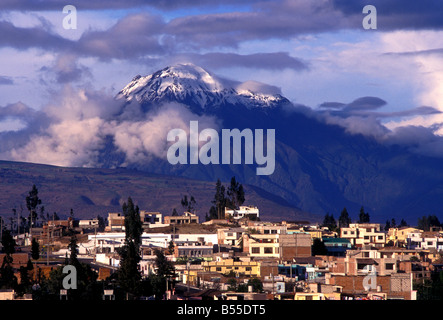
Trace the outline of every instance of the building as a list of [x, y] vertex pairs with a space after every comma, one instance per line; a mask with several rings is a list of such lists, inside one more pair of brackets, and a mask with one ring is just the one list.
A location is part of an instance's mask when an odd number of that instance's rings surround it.
[[211, 257], [214, 252], [214, 247], [212, 244], [210, 245], [201, 244], [200, 242], [175, 242], [177, 255], [178, 257], [199, 258], [206, 258]]
[[120, 232], [125, 230], [125, 226], [124, 222], [125, 218], [121, 213], [108, 213], [108, 224], [105, 229], [105, 231], [112, 232]]
[[282, 234], [253, 234], [245, 233], [243, 236], [243, 252], [247, 252], [251, 257], [260, 258], [273, 258], [287, 260], [291, 260], [295, 257], [306, 257], [311, 255], [311, 236], [306, 233]]
[[142, 222], [143, 226], [143, 228], [150, 228], [163, 227], [168, 226], [168, 224], [163, 222], [162, 214], [159, 212], [151, 212], [143, 211], [144, 210], [140, 211], [140, 218]]
[[391, 243], [395, 246], [406, 246], [408, 235], [411, 233], [423, 232], [423, 231], [416, 228], [408, 227], [402, 227], [400, 228], [391, 228], [389, 229], [386, 237], [386, 241], [387, 243]]
[[443, 251], [443, 236], [438, 232], [412, 232], [407, 235], [406, 244], [408, 249], [429, 250], [434, 249], [438, 251]]
[[218, 228], [217, 231], [218, 236], [218, 240], [220, 245], [237, 246], [240, 244], [242, 237], [243, 233], [245, 233], [247, 229], [243, 228]]
[[194, 223], [198, 224], [199, 222], [199, 218], [198, 216], [194, 214], [189, 212], [185, 212], [184, 215], [180, 216], [165, 216], [164, 219], [164, 223], [167, 224], [189, 224]]
[[279, 258], [285, 261], [289, 261], [296, 257], [311, 257], [312, 241], [310, 233], [305, 233], [299, 232], [301, 233], [287, 234], [279, 234], [279, 248], [280, 254]]
[[386, 241], [386, 237], [385, 233], [380, 230], [380, 224], [372, 223], [366, 223], [360, 224], [356, 223], [354, 224], [350, 224], [348, 228], [341, 228], [341, 232], [340, 237], [342, 238], [349, 239], [353, 247], [361, 247], [365, 245], [372, 245], [376, 247], [383, 247]]
[[243, 248], [243, 252], [248, 253], [251, 257], [260, 258], [280, 258], [280, 253], [279, 234], [254, 234], [244, 233], [243, 236], [243, 243], [242, 241]]
[[84, 229], [92, 229], [97, 228], [99, 227], [99, 223], [98, 219], [85, 219], [83, 220], [79, 220], [79, 228]]
[[225, 215], [226, 217], [231, 216], [233, 219], [238, 220], [246, 217], [252, 220], [257, 220], [259, 217], [259, 211], [258, 207], [252, 206], [241, 206], [237, 209], [233, 209], [225, 208]]
[[416, 291], [413, 289], [412, 274], [404, 273], [398, 273], [384, 276], [375, 275], [372, 278], [368, 278], [367, 275], [333, 275], [329, 280], [329, 284], [342, 287], [342, 296], [346, 296], [350, 298], [357, 299], [367, 298], [369, 296], [375, 297], [373, 296], [385, 297], [390, 300], [416, 300]]
[[352, 249], [352, 246], [350, 240], [345, 238], [335, 238], [324, 237], [322, 240], [324, 244], [327, 251], [327, 255], [334, 256], [345, 256], [347, 251]]
[[202, 262], [202, 267], [205, 272], [215, 272], [223, 274], [227, 274], [233, 272], [237, 276], [260, 277], [260, 263], [256, 261], [249, 259], [241, 260], [243, 259], [218, 259], [215, 261]]

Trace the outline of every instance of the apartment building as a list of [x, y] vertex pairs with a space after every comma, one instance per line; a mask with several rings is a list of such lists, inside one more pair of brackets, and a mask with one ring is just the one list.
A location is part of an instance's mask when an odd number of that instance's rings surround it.
[[376, 247], [383, 247], [386, 242], [386, 237], [385, 233], [381, 231], [380, 224], [372, 223], [365, 223], [361, 224], [355, 223], [357, 224], [351, 224], [346, 228], [341, 228], [340, 237], [342, 238], [349, 239], [352, 245], [356, 247], [361, 247], [365, 245], [372, 245]]

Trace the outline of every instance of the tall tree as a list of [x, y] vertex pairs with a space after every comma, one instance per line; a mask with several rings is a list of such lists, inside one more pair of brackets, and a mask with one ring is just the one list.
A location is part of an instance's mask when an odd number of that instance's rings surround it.
[[323, 221], [322, 225], [323, 227], [327, 227], [329, 230], [334, 231], [337, 229], [337, 224], [335, 219], [333, 215], [333, 214], [326, 213], [326, 214]]
[[347, 210], [345, 206], [341, 213], [339, 219], [339, 226], [340, 228], [344, 228], [349, 227], [350, 222], [351, 224], [351, 219], [350, 219], [348, 211]]
[[187, 195], [186, 195], [182, 198], [181, 203], [181, 204], [183, 208], [186, 212], [194, 213], [195, 211], [196, 202], [195, 198], [191, 195], [190, 194], [189, 200]]
[[156, 258], [155, 262], [156, 266], [156, 274], [159, 279], [161, 284], [162, 284], [160, 288], [163, 293], [166, 291], [166, 288], [171, 289], [172, 284], [176, 274], [175, 268], [172, 262], [168, 260], [162, 250], [155, 250]]
[[219, 178], [216, 183], [216, 185], [215, 190], [216, 190], [213, 201], [212, 202], [215, 209], [217, 218], [219, 219], [223, 219], [224, 217], [225, 208], [227, 204], [227, 199], [225, 193], [225, 188], [222, 184]]
[[214, 220], [212, 219], [217, 219], [218, 217], [217, 212], [217, 208], [216, 210], [215, 206], [211, 206], [209, 211], [210, 212], [206, 214], [205, 219], [207, 221]]
[[365, 212], [363, 205], [360, 210], [359, 217], [359, 223], [368, 223], [370, 222], [370, 218], [369, 213]]
[[384, 230], [387, 231], [391, 228], [391, 224], [390, 220], [386, 220], [386, 224], [385, 225]]
[[68, 245], [68, 249], [70, 254], [69, 257], [69, 264], [74, 266], [77, 267], [80, 265], [78, 258], [77, 260], [78, 252], [77, 237], [74, 235], [73, 235]]
[[141, 236], [143, 231], [138, 206], [135, 206], [130, 196], [128, 202], [123, 204], [122, 208], [125, 218], [125, 243], [118, 252], [120, 256], [120, 266], [117, 273], [118, 281], [122, 289], [126, 292], [137, 296], [140, 294], [141, 286], [141, 274], [139, 268], [139, 263], [141, 259], [140, 252]]
[[3, 252], [7, 255], [11, 255], [16, 252], [15, 251], [16, 242], [11, 234], [10, 230], [4, 230], [2, 234], [1, 242], [3, 247]]
[[10, 254], [6, 254], [1, 262], [0, 273], [0, 289], [11, 289], [16, 287], [17, 283], [17, 279], [15, 275], [14, 276], [14, 271], [12, 267], [13, 258]]
[[32, 259], [37, 260], [40, 258], [40, 251], [39, 244], [35, 238], [32, 239], [31, 250], [31, 255]]
[[134, 205], [133, 201], [131, 197], [129, 197], [127, 203], [125, 202], [122, 207], [122, 209], [125, 219], [124, 218], [125, 232], [125, 236], [127, 241], [133, 241], [138, 248], [141, 243], [141, 236], [143, 232], [142, 222], [140, 216], [140, 211], [138, 206]]
[[32, 228], [36, 222], [37, 216], [37, 209], [39, 205], [41, 205], [42, 201], [41, 200], [38, 196], [38, 190], [35, 184], [34, 184], [27, 197], [26, 198], [26, 205], [29, 212], [29, 228]]
[[427, 215], [429, 216], [424, 216], [418, 219], [417, 227], [425, 231], [429, 231], [431, 227], [439, 227], [442, 225], [441, 224], [438, 218], [434, 215]]
[[243, 204], [245, 200], [245, 196], [243, 186], [238, 182], [236, 180], [235, 176], [231, 178], [230, 184], [227, 190], [228, 200], [229, 198], [228, 204], [231, 209], [236, 209]]

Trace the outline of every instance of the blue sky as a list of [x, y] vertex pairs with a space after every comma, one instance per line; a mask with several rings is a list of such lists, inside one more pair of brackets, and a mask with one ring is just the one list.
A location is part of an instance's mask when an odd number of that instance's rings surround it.
[[[77, 30], [64, 30], [62, 22], [66, 15], [62, 12], [65, 2], [56, 0], [37, 2], [30, 0], [2, 1], [0, 8], [0, 132], [10, 138], [13, 131], [23, 144], [33, 135], [52, 135], [56, 130], [47, 119], [53, 116], [48, 110], [76, 109], [87, 97], [86, 92], [102, 101], [106, 101], [120, 90], [137, 74], [146, 75], [175, 62], [188, 60], [219, 76], [241, 81], [255, 80], [279, 87], [283, 95], [294, 102], [322, 112], [334, 102], [344, 106], [354, 106], [353, 101], [363, 97], [375, 97], [385, 102], [356, 113], [348, 108], [330, 121], [356, 129], [362, 117], [368, 117], [392, 130], [402, 126], [424, 126], [439, 136], [443, 132], [440, 128], [443, 118], [439, 113], [443, 108], [443, 2], [436, 0], [414, 1], [376, 0], [372, 1], [318, 0], [267, 0], [223, 1], [192, 0], [188, 1], [120, 0], [74, 1], [70, 3], [77, 8]], [[363, 8], [367, 3], [377, 7], [377, 30], [367, 30], [362, 28]], [[0, 152], [3, 158], [20, 159], [4, 147]], [[40, 117], [47, 120], [48, 128], [43, 128], [37, 123], [45, 123]], [[60, 122], [74, 119], [59, 118]], [[57, 112], [59, 116], [71, 112]]]

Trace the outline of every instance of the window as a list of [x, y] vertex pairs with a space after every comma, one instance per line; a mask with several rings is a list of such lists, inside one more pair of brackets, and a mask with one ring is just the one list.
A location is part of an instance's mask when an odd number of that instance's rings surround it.
[[343, 231], [343, 234], [346, 235], [349, 233], [347, 231]]
[[273, 248], [271, 247], [265, 247], [264, 249], [264, 253], [267, 254], [272, 254], [273, 252]]
[[221, 267], [216, 267], [216, 271], [219, 272], [221, 272]]
[[386, 263], [385, 265], [385, 269], [388, 270], [394, 270], [394, 264], [392, 263]]
[[379, 237], [378, 235], [378, 240], [383, 240], [383, 236], [381, 234]]
[[248, 271], [252, 271], [252, 267], [246, 267], [245, 270]]
[[256, 247], [254, 247], [251, 249], [251, 253], [255, 254], [259, 254], [260, 252], [260, 248]]

